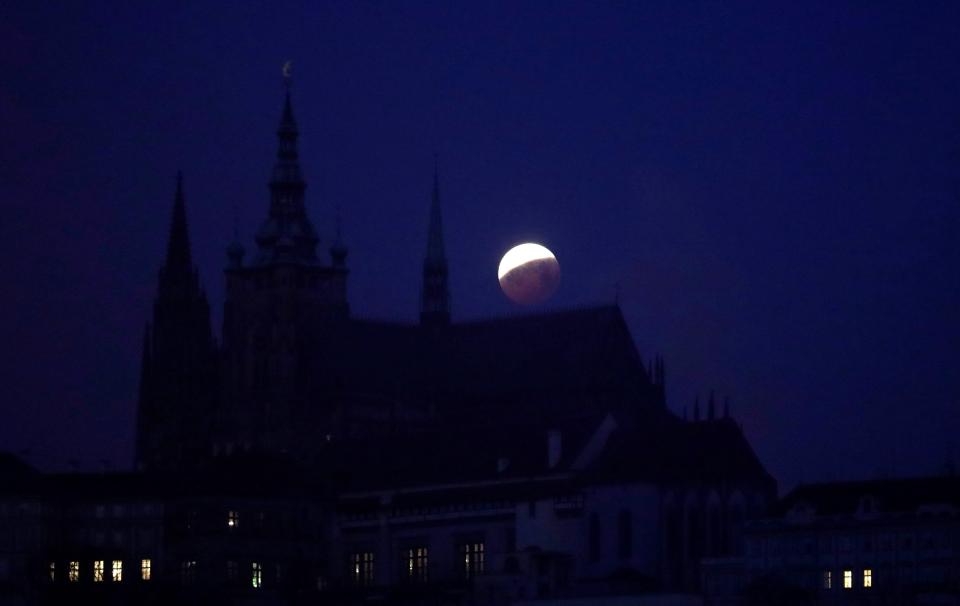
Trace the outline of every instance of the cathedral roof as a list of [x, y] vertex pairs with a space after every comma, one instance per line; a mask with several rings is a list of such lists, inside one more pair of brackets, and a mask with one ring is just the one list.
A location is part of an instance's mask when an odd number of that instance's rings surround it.
[[414, 325], [354, 320], [327, 329], [328, 334], [311, 353], [312, 376], [332, 389], [355, 393], [382, 394], [405, 401], [426, 400], [442, 407], [470, 408], [522, 403], [529, 410], [543, 406], [555, 412], [563, 405], [578, 413], [600, 408], [600, 398], [629, 399], [638, 404], [651, 397], [651, 384], [622, 316], [617, 306], [601, 306], [557, 312], [459, 323], [431, 331]]

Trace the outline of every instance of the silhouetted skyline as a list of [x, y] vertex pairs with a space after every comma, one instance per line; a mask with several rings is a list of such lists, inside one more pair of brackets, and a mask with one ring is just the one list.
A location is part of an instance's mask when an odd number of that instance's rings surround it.
[[246, 244], [266, 209], [283, 62], [291, 59], [308, 208], [326, 249], [333, 240], [335, 206], [340, 205], [349, 257], [349, 299], [354, 315], [416, 321], [435, 151], [439, 156], [454, 320], [517, 313], [497, 286], [496, 264], [509, 246], [531, 238], [555, 251], [565, 274], [551, 309], [618, 299], [642, 354], [665, 356], [669, 406], [678, 411], [711, 391], [726, 396], [759, 455], [784, 488], [800, 480], [930, 473], [960, 451], [955, 443], [960, 339], [957, 245], [960, 87], [953, 72], [960, 49], [958, 10], [952, 3], [843, 5], [562, 6], [384, 4], [132, 7], [67, 4], [53, 9], [22, 2], [1, 17], [0, 184], [7, 214], [0, 227], [5, 424], [0, 429], [0, 449], [31, 449], [30, 461], [51, 468], [76, 458], [92, 469], [101, 458], [125, 468], [132, 459], [138, 352], [164, 251], [177, 170], [182, 170], [194, 254], [219, 330], [226, 248], [236, 223]]

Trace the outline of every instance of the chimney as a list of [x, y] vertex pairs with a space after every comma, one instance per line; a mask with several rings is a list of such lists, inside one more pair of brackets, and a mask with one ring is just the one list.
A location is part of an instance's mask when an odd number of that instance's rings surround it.
[[560, 460], [562, 455], [562, 433], [558, 430], [549, 430], [547, 434], [547, 458], [548, 468], [552, 469], [556, 467]]

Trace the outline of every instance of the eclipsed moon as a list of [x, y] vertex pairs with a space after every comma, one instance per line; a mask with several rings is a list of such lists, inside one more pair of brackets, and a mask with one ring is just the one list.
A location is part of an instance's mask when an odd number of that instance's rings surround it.
[[526, 305], [544, 302], [556, 291], [560, 281], [560, 266], [553, 253], [544, 246], [534, 243], [523, 243], [512, 248], [503, 256], [498, 269], [498, 280], [503, 291], [508, 298], [517, 303]]

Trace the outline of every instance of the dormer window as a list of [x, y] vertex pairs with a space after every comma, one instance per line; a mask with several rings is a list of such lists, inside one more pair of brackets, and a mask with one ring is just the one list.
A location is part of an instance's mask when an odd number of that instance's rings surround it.
[[815, 509], [808, 503], [804, 502], [800, 502], [793, 505], [787, 512], [787, 516], [788, 521], [797, 522], [801, 522], [812, 521], [815, 515]]
[[858, 515], [866, 516], [873, 515], [879, 512], [879, 504], [877, 499], [871, 495], [865, 495], [861, 497], [858, 508]]

